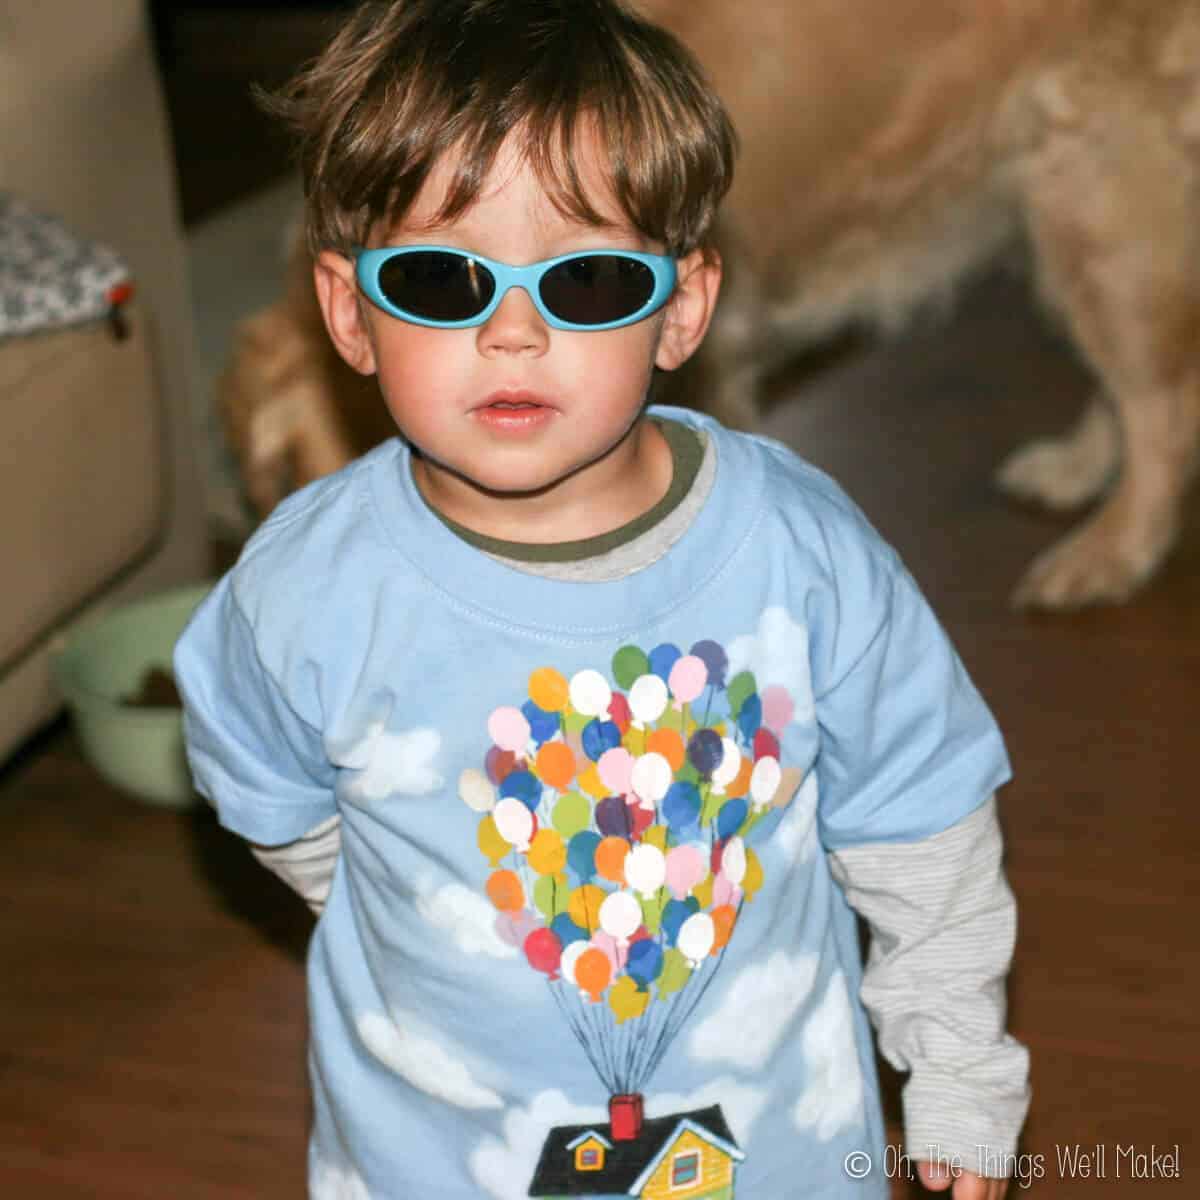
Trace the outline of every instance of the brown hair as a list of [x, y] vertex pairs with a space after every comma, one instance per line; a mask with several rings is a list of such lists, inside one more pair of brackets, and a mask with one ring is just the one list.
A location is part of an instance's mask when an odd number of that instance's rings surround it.
[[560, 209], [588, 223], [601, 222], [574, 168], [574, 151], [582, 120], [594, 120], [609, 163], [613, 195], [634, 227], [678, 256], [704, 244], [732, 176], [736, 139], [729, 117], [689, 52], [672, 35], [640, 18], [617, 0], [394, 0], [361, 4], [317, 59], [265, 105], [293, 125], [308, 204], [307, 234], [312, 251], [363, 245], [375, 224], [402, 219], [435, 163], [452, 147], [458, 151], [456, 171], [439, 218], [451, 221], [471, 205], [505, 139], [517, 129], [526, 155]]

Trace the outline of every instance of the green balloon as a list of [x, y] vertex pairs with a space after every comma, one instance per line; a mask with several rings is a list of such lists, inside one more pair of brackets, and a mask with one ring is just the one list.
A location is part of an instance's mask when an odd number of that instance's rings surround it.
[[586, 714], [580, 713], [572, 709], [562, 714], [562, 721], [565, 732], [570, 733], [578, 733], [594, 718]]
[[533, 897], [535, 905], [549, 924], [558, 914], [568, 911], [570, 889], [561, 876], [547, 875], [539, 878], [534, 887]]
[[702, 826], [716, 820], [718, 813], [728, 797], [723, 793], [710, 790], [703, 800], [701, 809], [700, 820]]
[[567, 841], [590, 825], [591, 815], [591, 805], [587, 797], [578, 792], [569, 792], [562, 795], [554, 806], [552, 813], [552, 823], [555, 830]]
[[643, 917], [643, 923], [651, 936], [657, 936], [661, 927], [661, 919], [667, 896], [666, 890], [660, 888], [654, 895], [648, 898], [639, 896]]
[[665, 951], [662, 969], [656, 981], [659, 996], [664, 998], [682, 989], [691, 979], [692, 971], [684, 955], [674, 946]]
[[753, 674], [749, 671], [743, 671], [734, 677], [727, 685], [727, 697], [731, 711], [736, 719], [739, 714], [742, 706], [748, 697], [757, 691], [756, 681]]
[[613, 676], [619, 687], [628, 690], [636, 680], [650, 671], [649, 659], [641, 649], [631, 644], [619, 649], [614, 655], [612, 662]]

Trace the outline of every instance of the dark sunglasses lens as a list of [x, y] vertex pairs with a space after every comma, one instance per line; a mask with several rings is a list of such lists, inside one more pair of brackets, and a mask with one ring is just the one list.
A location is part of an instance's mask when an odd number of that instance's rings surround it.
[[480, 313], [490, 301], [495, 291], [495, 280], [487, 269], [469, 256], [437, 251], [416, 251], [387, 258], [379, 269], [378, 282], [380, 290], [389, 301], [404, 312], [425, 319], [450, 322], [470, 319]]
[[645, 306], [654, 292], [654, 274], [648, 266], [638, 260], [615, 254], [596, 254], [573, 258], [552, 268], [542, 276], [539, 287], [540, 296], [547, 308], [561, 320], [583, 326], [602, 325], [631, 316]]

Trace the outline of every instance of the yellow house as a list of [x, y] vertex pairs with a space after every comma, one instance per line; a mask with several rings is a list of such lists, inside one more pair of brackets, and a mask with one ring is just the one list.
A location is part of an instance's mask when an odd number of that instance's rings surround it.
[[733, 1200], [735, 1168], [745, 1156], [736, 1144], [718, 1105], [703, 1109], [641, 1121], [635, 1137], [615, 1138], [610, 1124], [555, 1127], [547, 1137], [527, 1195], [543, 1200], [563, 1200], [567, 1197], [585, 1197], [589, 1200], [614, 1200], [618, 1197], [635, 1197], [641, 1200]]

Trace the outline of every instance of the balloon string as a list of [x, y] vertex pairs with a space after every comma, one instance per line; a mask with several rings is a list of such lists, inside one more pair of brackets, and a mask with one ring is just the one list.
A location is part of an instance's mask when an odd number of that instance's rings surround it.
[[586, 1031], [577, 1020], [576, 1014], [571, 1011], [561, 993], [561, 985], [549, 984], [551, 990], [559, 1009], [576, 1039], [579, 1043], [601, 1082], [611, 1090], [616, 1080], [610, 1075], [606, 1075], [604, 1067], [596, 1057]]

